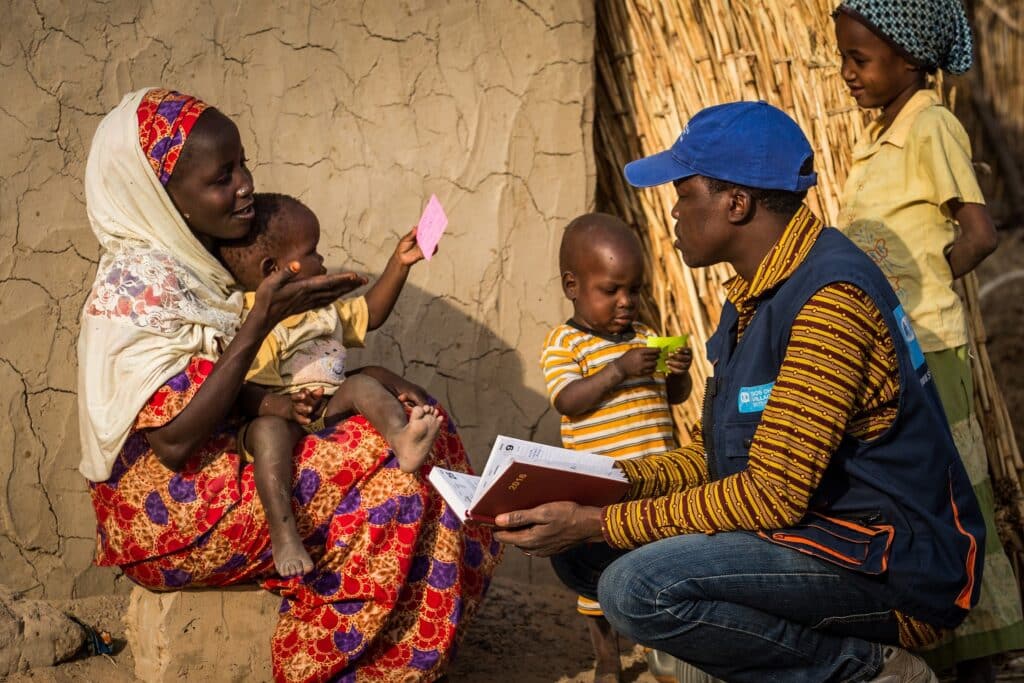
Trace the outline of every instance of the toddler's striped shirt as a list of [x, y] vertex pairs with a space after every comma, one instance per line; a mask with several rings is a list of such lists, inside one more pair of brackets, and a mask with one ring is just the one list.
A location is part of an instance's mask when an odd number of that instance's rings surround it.
[[[647, 377], [627, 378], [592, 411], [577, 417], [561, 416], [561, 434], [563, 447], [621, 458], [631, 458], [670, 451], [676, 447], [664, 376], [657, 374]], [[647, 338], [656, 334], [652, 329], [638, 321], [634, 323], [635, 335], [627, 341], [617, 340], [580, 329], [569, 321], [551, 331], [545, 342], [541, 363], [552, 405], [560, 392], [570, 383], [602, 371], [611, 362], [633, 348], [645, 346]]]

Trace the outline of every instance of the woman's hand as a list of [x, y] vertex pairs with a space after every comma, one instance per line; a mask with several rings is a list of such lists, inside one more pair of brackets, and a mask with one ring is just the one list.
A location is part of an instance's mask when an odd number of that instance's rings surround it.
[[495, 540], [516, 546], [531, 556], [545, 557], [557, 554], [583, 542], [602, 541], [602, 508], [582, 506], [575, 503], [562, 501], [541, 505], [531, 509], [499, 514], [494, 522], [498, 530], [494, 533]]
[[[267, 276], [257, 289], [255, 304], [236, 334], [224, 349], [213, 370], [188, 404], [175, 418], [163, 426], [147, 431], [147, 437], [160, 462], [173, 471], [180, 471], [189, 459], [235, 406], [247, 372], [264, 338], [277, 323], [291, 315], [330, 304], [344, 294], [365, 283], [365, 279], [354, 273], [318, 276], [291, 283], [295, 271], [282, 269]], [[291, 406], [293, 414], [303, 412], [306, 404], [302, 400]]]
[[267, 276], [256, 290], [254, 306], [250, 314], [259, 316], [268, 331], [282, 320], [292, 315], [331, 304], [343, 295], [367, 283], [366, 277], [350, 272], [315, 276], [296, 282], [290, 282], [295, 274], [292, 268], [283, 268]]

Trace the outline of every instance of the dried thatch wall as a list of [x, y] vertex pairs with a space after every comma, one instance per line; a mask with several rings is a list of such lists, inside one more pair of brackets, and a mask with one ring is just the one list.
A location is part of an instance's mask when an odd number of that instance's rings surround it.
[[954, 109], [971, 133], [975, 158], [987, 161], [980, 177], [987, 199], [997, 220], [1008, 226], [1024, 224], [1024, 68], [1024, 4], [1018, 0], [973, 0], [969, 5], [975, 30], [977, 48], [975, 68], [964, 77], [955, 80], [954, 84], [964, 94], [953, 101]]
[[[636, 227], [649, 246], [652, 295], [645, 315], [668, 335], [689, 331], [694, 348], [701, 349], [717, 322], [723, 297], [721, 283], [732, 275], [727, 265], [691, 271], [672, 248], [670, 209], [675, 200], [670, 185], [638, 192], [626, 186], [620, 171], [625, 162], [669, 147], [693, 113], [707, 106], [728, 101], [764, 99], [793, 115], [812, 140], [820, 183], [809, 199], [812, 207], [827, 219], [837, 215], [837, 198], [848, 168], [852, 145], [864, 122], [839, 75], [830, 13], [836, 0], [764, 0], [753, 3], [723, 0], [612, 0], [598, 3], [598, 30], [595, 153], [598, 163], [598, 202], [604, 209], [620, 215]], [[697, 419], [702, 392], [698, 389], [677, 415], [685, 429]], [[694, 364], [694, 385], [700, 387], [710, 370], [699, 352]]]

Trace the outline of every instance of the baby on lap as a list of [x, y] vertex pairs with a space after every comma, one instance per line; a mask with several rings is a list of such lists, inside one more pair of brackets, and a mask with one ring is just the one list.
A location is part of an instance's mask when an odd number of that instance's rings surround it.
[[[285, 319], [267, 335], [248, 373], [242, 403], [251, 419], [239, 432], [239, 451], [253, 462], [256, 488], [266, 513], [276, 570], [282, 577], [301, 575], [313, 570], [313, 563], [300, 538], [291, 504], [293, 449], [305, 434], [315, 432], [354, 412], [360, 413], [388, 441], [403, 472], [414, 472], [425, 462], [444, 419], [419, 387], [378, 366], [345, 373], [346, 347], [362, 346], [366, 331], [378, 328], [388, 317], [405, 282], [410, 267], [424, 257], [412, 231], [401, 238], [383, 273], [362, 297], [339, 300], [332, 305]], [[326, 273], [318, 247], [321, 227], [314, 213], [295, 198], [277, 194], [256, 194], [254, 223], [248, 236], [219, 245], [220, 258], [245, 291], [245, 311], [255, 303], [255, 291], [265, 277], [285, 267], [293, 272], [292, 282]]]

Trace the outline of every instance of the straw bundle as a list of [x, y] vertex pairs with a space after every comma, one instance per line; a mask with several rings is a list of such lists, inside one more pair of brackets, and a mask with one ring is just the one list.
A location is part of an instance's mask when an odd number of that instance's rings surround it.
[[[990, 203], [995, 200], [995, 215], [1012, 224], [1024, 221], [1024, 96], [1024, 75], [1020, 68], [1024, 61], [1024, 6], [1017, 0], [974, 0], [972, 21], [977, 39], [977, 62], [973, 78], [964, 84], [969, 96], [961, 99], [955, 110], [961, 115], [972, 134], [975, 157], [994, 159], [992, 173], [980, 177]], [[1024, 590], [1024, 463], [1015, 437], [1012, 422], [990, 362], [986, 344], [987, 338], [981, 315], [977, 279], [972, 272], [961, 282], [970, 326], [976, 406], [985, 438], [990, 473], [996, 497], [996, 521], [1000, 537], [1009, 555], [1019, 582]]]
[[[866, 120], [853, 103], [839, 75], [831, 14], [838, 0], [761, 0], [755, 3], [732, 0], [602, 0], [597, 3], [597, 83], [595, 133], [599, 208], [616, 214], [635, 227], [647, 247], [650, 290], [641, 314], [664, 334], [690, 333], [693, 347], [700, 350], [717, 323], [724, 298], [723, 284], [732, 274], [726, 264], [694, 271], [684, 265], [673, 247], [671, 209], [676, 197], [670, 185], [639, 192], [627, 186], [620, 171], [626, 162], [669, 148], [690, 116], [703, 107], [728, 101], [763, 99], [785, 110], [800, 124], [814, 147], [819, 184], [807, 199], [810, 206], [829, 223], [835, 219], [854, 143]], [[1020, 579], [1024, 568], [1024, 500], [1021, 496], [1024, 467], [1004, 402], [989, 363], [973, 274], [965, 279], [965, 299], [970, 320], [977, 407], [985, 435], [992, 478], [999, 498], [997, 513], [1001, 535]], [[1017, 117], [1015, 144], [1024, 147], [1024, 126], [1019, 117], [1024, 108], [1024, 81], [1018, 66], [1024, 63], [1024, 10], [1011, 11], [994, 0], [976, 0], [976, 16], [987, 25], [980, 41], [981, 91], [999, 115]], [[697, 352], [692, 372], [696, 391], [676, 413], [680, 439], [687, 442], [690, 428], [699, 420], [702, 382], [711, 374], [705, 358]]]
[[974, 0], [972, 20], [977, 38], [977, 63], [962, 86], [969, 94], [956, 106], [956, 111], [971, 132], [976, 157], [992, 159], [992, 173], [980, 175], [984, 190], [997, 218], [1017, 222], [1024, 221], [1024, 119], [1024, 72], [1020, 69], [1024, 62], [1024, 4], [1016, 0]]
[[[762, 0], [755, 3], [724, 0], [607, 0], [597, 3], [597, 90], [595, 140], [598, 163], [598, 201], [603, 209], [618, 215], [636, 228], [648, 248], [650, 291], [643, 313], [648, 322], [665, 334], [690, 333], [693, 348], [700, 350], [717, 323], [724, 297], [722, 285], [733, 274], [726, 264], [692, 271], [682, 263], [673, 247], [671, 208], [675, 200], [671, 186], [638, 192], [626, 185], [620, 171], [626, 162], [668, 148], [694, 113], [709, 105], [738, 100], [766, 100], [793, 116], [810, 138], [815, 151], [819, 184], [809, 197], [810, 207], [828, 219], [838, 214], [838, 198], [849, 164], [852, 146], [865, 122], [839, 76], [830, 14], [836, 0]], [[698, 418], [703, 383], [711, 369], [698, 351], [692, 372], [696, 391], [675, 413], [683, 441]]]
[[988, 460], [990, 476], [995, 494], [997, 531], [1009, 557], [1019, 584], [1024, 593], [1024, 498], [1021, 491], [1024, 480], [1024, 464], [1007, 407], [993, 370], [986, 345], [987, 337], [982, 320], [977, 277], [972, 271], [962, 280], [960, 290], [966, 305], [970, 337], [976, 412], [982, 427]]

